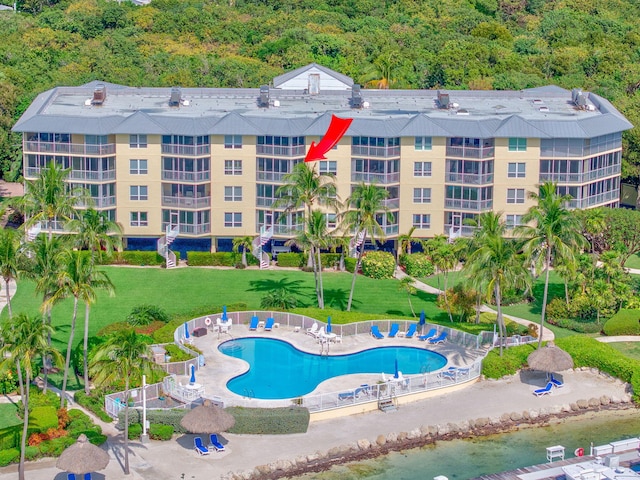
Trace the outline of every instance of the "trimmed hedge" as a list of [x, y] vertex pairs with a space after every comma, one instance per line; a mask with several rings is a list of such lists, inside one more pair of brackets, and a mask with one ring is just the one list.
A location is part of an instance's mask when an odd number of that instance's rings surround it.
[[98, 417], [102, 421], [110, 423], [112, 419], [104, 410], [104, 394], [100, 392], [94, 391], [87, 396], [83, 390], [75, 391], [74, 397], [74, 401], [80, 405], [86, 408]]
[[292, 406], [286, 407], [266, 409], [238, 407], [231, 407], [226, 409], [235, 419], [235, 426], [229, 430], [229, 433], [240, 434], [283, 434], [306, 433], [309, 423], [310, 415], [308, 409], [301, 407]]
[[357, 263], [357, 259], [355, 258], [349, 257], [345, 257], [345, 268], [348, 272], [353, 273], [355, 269]]
[[341, 254], [337, 253], [321, 253], [321, 260], [323, 269], [332, 268], [337, 268], [339, 265]]
[[425, 254], [421, 253], [416, 253], [409, 255], [402, 255], [400, 258], [400, 265], [404, 267], [407, 275], [414, 277], [425, 277], [433, 275], [435, 268], [431, 262], [430, 262]]
[[[174, 409], [172, 410], [147, 410], [147, 420], [152, 424], [170, 425], [173, 429], [175, 433], [188, 433], [181, 425], [180, 422], [188, 410], [180, 409]], [[137, 409], [129, 409], [129, 421], [130, 429], [133, 424], [142, 424], [142, 411]], [[124, 410], [120, 410], [118, 417], [118, 422], [117, 427], [120, 429], [124, 429], [124, 418], [125, 414]]]
[[300, 268], [306, 265], [305, 255], [302, 253], [289, 252], [289, 253], [284, 252], [277, 255], [277, 265], [281, 267], [289, 267]]
[[[160, 266], [166, 264], [166, 260], [155, 251], [141, 251], [125, 250], [114, 255], [114, 263], [142, 266]], [[175, 251], [176, 261], [180, 260], [180, 252]]]
[[235, 266], [237, 258], [237, 254], [230, 252], [203, 252], [189, 251], [187, 254], [187, 261], [189, 266], [226, 266], [231, 267]]
[[29, 410], [29, 433], [38, 432], [46, 432], [49, 428], [58, 428], [58, 420], [56, 407], [50, 406], [38, 406]]
[[526, 364], [528, 355], [536, 348], [532, 345], [528, 344], [514, 347], [504, 348], [502, 358], [499, 354], [499, 348], [495, 348], [491, 350], [482, 362], [482, 373], [486, 378], [498, 379], [508, 375], [513, 375]]
[[393, 278], [396, 266], [394, 257], [391, 253], [382, 251], [369, 251], [363, 257], [361, 266], [363, 275], [376, 279]]
[[622, 335], [640, 335], [640, 309], [621, 309], [606, 322], [603, 328], [604, 333], [609, 336]]
[[15, 463], [19, 461], [20, 453], [19, 449], [13, 448], [6, 449], [0, 450], [0, 467], [6, 466], [12, 463]]
[[164, 441], [171, 440], [174, 432], [174, 429], [172, 425], [167, 425], [152, 423], [149, 428], [149, 435], [151, 439]]
[[130, 440], [134, 440], [139, 439], [142, 433], [143, 429], [141, 424], [140, 423], [130, 424], [128, 431], [128, 439]]

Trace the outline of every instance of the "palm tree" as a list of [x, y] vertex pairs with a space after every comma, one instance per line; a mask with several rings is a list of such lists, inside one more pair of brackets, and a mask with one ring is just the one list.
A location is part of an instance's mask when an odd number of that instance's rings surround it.
[[413, 307], [411, 300], [411, 296], [416, 294], [417, 290], [413, 283], [414, 279], [408, 276], [404, 276], [400, 281], [399, 286], [399, 290], [406, 292], [411, 311], [413, 316], [416, 317], [416, 314]]
[[548, 296], [549, 272], [553, 260], [561, 257], [574, 258], [576, 253], [585, 242], [576, 216], [565, 207], [572, 197], [568, 195], [558, 195], [555, 182], [546, 182], [540, 186], [539, 193], [530, 192], [529, 197], [536, 201], [536, 205], [532, 206], [523, 217], [523, 222], [534, 224], [518, 226], [515, 232], [526, 240], [523, 247], [526, 254], [536, 262], [544, 262], [545, 279], [540, 324], [540, 333], [538, 348], [542, 346], [542, 333], [544, 325]]
[[115, 250], [122, 248], [122, 226], [116, 222], [110, 220], [104, 212], [98, 211], [93, 208], [88, 208], [80, 213], [78, 218], [73, 219], [66, 225], [67, 229], [75, 233], [76, 246], [82, 249], [89, 249], [91, 253], [92, 264], [95, 263], [96, 251], [99, 259], [105, 252], [108, 256]]
[[114, 287], [105, 272], [99, 270], [95, 270], [89, 257], [77, 251], [66, 252], [62, 269], [58, 273], [56, 282], [57, 288], [46, 302], [51, 306], [63, 299], [72, 296], [74, 300], [73, 312], [67, 348], [63, 381], [61, 402], [63, 402], [66, 391], [74, 333], [75, 333], [78, 305], [79, 301], [83, 301], [85, 305], [84, 346], [84, 368], [85, 392], [89, 393], [87, 359], [89, 315], [89, 306], [96, 301], [96, 288], [103, 288], [112, 293]]
[[384, 237], [384, 232], [378, 221], [378, 215], [383, 214], [390, 218], [391, 216], [388, 208], [384, 205], [384, 201], [388, 196], [388, 191], [374, 184], [366, 184], [363, 182], [356, 186], [346, 203], [350, 209], [343, 213], [343, 223], [347, 231], [355, 231], [356, 236], [363, 232], [363, 239], [357, 256], [357, 260], [353, 275], [351, 288], [347, 308], [349, 312], [351, 308], [357, 274], [360, 268], [367, 236], [375, 242], [377, 237], [381, 241]]
[[454, 244], [446, 242], [442, 244], [435, 250], [431, 254], [432, 261], [436, 268], [443, 273], [444, 281], [444, 286], [443, 293], [445, 305], [451, 322], [453, 322], [453, 319], [450, 304], [448, 300], [448, 284], [449, 272], [454, 269], [459, 262], [459, 257], [458, 252]]
[[[150, 372], [152, 367], [152, 352], [141, 335], [136, 334], [134, 330], [124, 330], [116, 333], [109, 337], [103, 345], [97, 351], [92, 361], [91, 370], [93, 381], [99, 385], [107, 385], [120, 381], [124, 377], [125, 385], [124, 404], [128, 405], [130, 390], [131, 380]], [[124, 473], [129, 475], [129, 460], [128, 437], [129, 422], [128, 407], [125, 407], [124, 436], [124, 448], [125, 456]]]
[[233, 238], [233, 252], [237, 253], [242, 250], [242, 264], [245, 268], [248, 266], [246, 252], [252, 248], [253, 237], [249, 236], [244, 236], [240, 237]]
[[0, 338], [2, 342], [0, 349], [1, 367], [5, 368], [10, 365], [15, 365], [17, 373], [21, 398], [24, 408], [24, 417], [21, 441], [19, 469], [19, 480], [24, 480], [25, 476], [24, 466], [28, 424], [29, 420], [29, 401], [30, 385], [34, 375], [33, 366], [35, 361], [38, 357], [43, 358], [49, 354], [58, 364], [61, 357], [59, 352], [48, 345], [47, 340], [51, 332], [51, 326], [44, 324], [39, 317], [30, 317], [25, 314], [20, 314], [3, 324], [0, 330]]
[[401, 256], [405, 253], [409, 256], [412, 252], [412, 248], [413, 238], [412, 236], [416, 229], [414, 225], [406, 234], [402, 234], [398, 236], [397, 243], [397, 262], [399, 265]]
[[5, 284], [5, 292], [9, 317], [12, 317], [11, 297], [9, 290], [10, 282], [18, 277], [20, 257], [19, 241], [16, 230], [5, 228], [0, 230], [0, 272]]

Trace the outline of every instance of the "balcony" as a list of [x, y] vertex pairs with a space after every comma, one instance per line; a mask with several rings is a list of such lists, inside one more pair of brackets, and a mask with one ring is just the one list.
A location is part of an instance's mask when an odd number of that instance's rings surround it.
[[360, 182], [371, 183], [384, 184], [399, 183], [399, 173], [391, 173], [387, 174], [381, 173], [357, 172], [351, 173], [351, 182]]
[[[278, 235], [293, 236], [299, 231], [302, 231], [304, 228], [304, 224], [279, 224], [275, 224], [271, 226], [273, 233]], [[256, 225], [256, 232], [260, 232], [260, 229], [263, 224], [258, 222]]]
[[184, 171], [166, 170], [162, 170], [162, 180], [185, 182], [195, 183], [196, 182], [204, 182], [210, 180], [210, 171], [194, 172]]
[[447, 172], [446, 182], [449, 183], [467, 184], [474, 185], [480, 185], [489, 184], [493, 183], [494, 175], [493, 173], [485, 174], [479, 174], [459, 173]]
[[95, 181], [114, 180], [116, 177], [116, 172], [114, 168], [113, 170], [97, 171], [75, 170], [70, 170], [69, 178], [73, 180], [84, 180]]
[[397, 235], [399, 230], [399, 228], [398, 224], [393, 224], [391, 225], [385, 225], [381, 226], [382, 230], [383, 231], [385, 236], [390, 236]]
[[270, 181], [281, 182], [284, 176], [289, 174], [289, 172], [281, 172], [261, 171], [257, 171], [256, 177], [258, 181]]
[[260, 196], [256, 198], [256, 206], [261, 207], [269, 207], [278, 199], [276, 199], [272, 197], [260, 197]]
[[202, 156], [210, 154], [210, 145], [200, 145], [196, 146], [188, 145], [162, 144], [161, 149], [162, 154], [180, 155], [193, 156]]
[[573, 199], [568, 202], [568, 207], [573, 209], [576, 208], [583, 209], [601, 205], [615, 201], [619, 201], [620, 197], [620, 191], [618, 189], [591, 196], [581, 199]]
[[550, 181], [558, 183], [586, 183], [596, 179], [605, 178], [609, 176], [619, 175], [621, 172], [621, 165], [618, 164], [584, 173], [539, 173], [540, 182]]
[[75, 206], [82, 208], [92, 207], [99, 208], [104, 208], [111, 207], [116, 205], [116, 196], [106, 196], [104, 197], [91, 197], [90, 201], [79, 199]]
[[162, 206], [174, 207], [187, 208], [195, 208], [197, 209], [210, 207], [211, 203], [211, 196], [201, 197], [170, 196], [162, 196]]
[[[210, 223], [196, 224], [188, 224], [180, 223], [179, 228], [180, 234], [191, 235], [198, 235], [209, 234], [211, 231]], [[167, 227], [170, 225], [169, 222], [162, 222], [162, 230], [166, 231]], [[175, 224], [171, 224], [171, 227], [175, 227]]]
[[485, 201], [477, 200], [455, 199], [445, 198], [445, 208], [461, 210], [482, 211], [491, 209], [493, 205], [493, 200], [483, 200]]
[[399, 207], [399, 198], [394, 198], [392, 199], [386, 199], [382, 201], [382, 204], [386, 207], [390, 209], [398, 209]]
[[355, 156], [378, 157], [383, 158], [396, 157], [400, 157], [400, 146], [380, 147], [370, 146], [365, 145], [361, 146], [351, 146], [351, 154]]
[[493, 146], [481, 147], [453, 146], [446, 146], [446, 156], [451, 157], [477, 159], [493, 158], [495, 154], [495, 149]]
[[94, 145], [84, 144], [62, 143], [26, 141], [23, 146], [25, 152], [30, 152], [57, 154], [87, 155], [96, 156], [113, 155], [116, 150], [115, 144]]
[[256, 154], [265, 154], [269, 155], [289, 157], [304, 156], [306, 153], [306, 148], [304, 145], [294, 146], [284, 146], [262, 145], [256, 145]]
[[476, 229], [476, 227], [468, 226], [462, 226], [458, 225], [454, 226], [450, 224], [445, 224], [444, 226], [445, 230], [444, 231], [445, 235], [450, 235], [451, 230], [453, 227], [453, 232], [456, 233], [460, 232], [461, 236], [465, 237], [469, 237], [473, 236]]

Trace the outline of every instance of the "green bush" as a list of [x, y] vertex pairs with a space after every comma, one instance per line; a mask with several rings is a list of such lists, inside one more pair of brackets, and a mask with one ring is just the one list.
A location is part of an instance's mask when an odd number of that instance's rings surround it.
[[19, 461], [20, 453], [19, 449], [13, 448], [6, 449], [0, 450], [0, 468]]
[[[147, 410], [147, 420], [152, 424], [170, 425], [175, 433], [187, 433], [180, 423], [187, 411], [183, 409], [174, 409], [170, 410]], [[129, 424], [141, 424], [142, 420], [142, 411], [137, 409], [129, 409]], [[118, 418], [118, 428], [123, 430], [125, 412], [120, 410]]]
[[[191, 266], [222, 266], [233, 267], [237, 262], [239, 255], [233, 252], [187, 252], [188, 264]], [[249, 253], [247, 259], [251, 256]]]
[[428, 259], [424, 253], [416, 253], [409, 255], [402, 255], [400, 259], [400, 265], [404, 267], [407, 274], [413, 277], [426, 277], [432, 275], [435, 271], [433, 264]]
[[142, 433], [143, 429], [141, 424], [140, 423], [130, 424], [128, 431], [128, 436], [129, 440], [134, 440], [139, 439]]
[[[101, 442], [97, 442], [91, 439], [99, 437], [102, 433], [102, 430], [100, 426], [93, 423], [92, 419], [82, 411], [77, 409], [72, 409], [68, 411], [70, 422], [66, 429], [71, 437], [76, 438], [83, 433], [89, 438], [91, 442], [97, 445], [101, 444], [104, 440]], [[108, 417], [110, 422], [112, 420]]]
[[230, 433], [239, 434], [282, 434], [305, 433], [308, 428], [310, 415], [306, 408], [292, 406], [286, 407], [266, 409], [255, 408], [233, 407], [226, 409], [235, 419], [235, 426], [229, 430]]
[[180, 362], [189, 360], [193, 358], [193, 356], [186, 352], [180, 349], [177, 345], [173, 344], [168, 344], [164, 346], [167, 355], [171, 357], [171, 362]]
[[155, 321], [161, 321], [165, 323], [169, 321], [169, 315], [162, 309], [155, 305], [145, 304], [134, 307], [127, 317], [127, 322], [133, 326], [138, 326], [147, 325]]
[[395, 270], [395, 259], [391, 253], [382, 251], [371, 251], [366, 253], [362, 260], [362, 272], [365, 276], [376, 279], [392, 278]]
[[79, 390], [74, 395], [75, 402], [89, 410], [101, 420], [105, 422], [111, 422], [112, 418], [104, 411], [104, 393], [94, 390], [88, 395], [85, 394], [84, 390]]
[[76, 438], [68, 435], [67, 436], [55, 438], [41, 443], [39, 447], [26, 447], [29, 448], [36, 448], [38, 456], [42, 452], [43, 456], [51, 456], [56, 457], [60, 456], [65, 449], [72, 445], [76, 442]]
[[162, 424], [152, 423], [149, 429], [149, 435], [151, 439], [164, 441], [171, 440], [174, 432], [174, 428], [170, 425], [166, 425]]
[[580, 333], [599, 333], [602, 329], [602, 325], [592, 321], [580, 321], [569, 319], [561, 319], [557, 320], [551, 320], [547, 323]]
[[525, 365], [529, 354], [536, 348], [531, 344], [512, 347], [503, 349], [503, 356], [499, 356], [499, 348], [495, 348], [488, 353], [482, 363], [482, 373], [486, 378], [498, 379], [508, 375], [513, 375]]
[[[140, 266], [158, 266], [166, 264], [166, 260], [155, 251], [131, 251], [127, 250], [127, 251], [120, 252], [114, 255], [114, 262]], [[180, 256], [179, 252], [175, 252], [177, 262], [179, 260]]]
[[38, 446], [31, 446], [27, 445], [25, 449], [25, 459], [28, 461], [33, 460], [38, 458], [41, 454], [40, 450]]
[[31, 409], [30, 407], [29, 416], [29, 433], [38, 432], [45, 432], [50, 428], [58, 428], [58, 420], [56, 407], [50, 406], [38, 406]]
[[14, 426], [6, 427], [0, 430], [0, 451], [20, 446], [20, 440], [22, 425], [16, 425]]
[[345, 257], [345, 268], [348, 272], [353, 273], [355, 269], [357, 261], [357, 259], [355, 258], [349, 257]]
[[305, 266], [305, 261], [303, 253], [297, 253], [291, 252], [289, 253], [279, 253], [277, 257], [277, 265], [281, 267], [292, 267], [299, 268]]
[[606, 322], [603, 328], [604, 333], [609, 336], [622, 335], [640, 335], [640, 310], [636, 309], [621, 309]]
[[321, 253], [321, 260], [323, 269], [328, 268], [337, 268], [339, 265], [341, 254], [335, 253]]

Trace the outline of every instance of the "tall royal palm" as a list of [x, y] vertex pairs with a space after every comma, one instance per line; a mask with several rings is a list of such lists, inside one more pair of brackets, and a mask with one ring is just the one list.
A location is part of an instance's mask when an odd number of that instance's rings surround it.
[[3, 368], [10, 364], [15, 366], [19, 383], [21, 398], [24, 408], [24, 419], [21, 440], [19, 470], [19, 480], [24, 480], [25, 476], [24, 468], [26, 443], [28, 435], [29, 411], [29, 392], [31, 381], [34, 377], [33, 365], [37, 359], [50, 355], [58, 363], [61, 358], [59, 352], [49, 346], [47, 339], [50, 334], [51, 327], [43, 323], [40, 318], [27, 316], [26, 314], [20, 314], [3, 324], [0, 330], [0, 338], [2, 342], [0, 353]]
[[66, 298], [73, 297], [73, 311], [67, 348], [63, 381], [61, 402], [64, 402], [69, 372], [71, 353], [76, 324], [78, 305], [81, 300], [85, 305], [84, 344], [84, 369], [85, 391], [89, 393], [87, 359], [87, 352], [89, 317], [90, 305], [96, 301], [96, 288], [103, 288], [113, 293], [113, 285], [104, 271], [94, 269], [89, 257], [77, 251], [68, 251], [64, 257], [63, 266], [59, 272], [56, 282], [56, 289], [48, 300], [49, 305], [53, 305]]
[[567, 203], [571, 200], [571, 196], [558, 194], [556, 184], [552, 182], [546, 182], [539, 187], [539, 193], [530, 192], [528, 196], [536, 202], [523, 217], [523, 221], [527, 224], [517, 228], [516, 233], [525, 239], [524, 252], [536, 263], [544, 262], [545, 281], [541, 312], [540, 331], [538, 347], [542, 345], [542, 338], [548, 298], [549, 272], [554, 258], [565, 258], [571, 260], [585, 243], [585, 239], [581, 234], [581, 227], [577, 218], [567, 207]]
[[20, 268], [20, 259], [19, 238], [15, 229], [4, 228], [0, 230], [0, 273], [3, 279], [5, 288], [5, 293], [9, 317], [12, 318], [12, 311], [10, 291], [10, 283], [17, 279]]
[[[132, 330], [125, 330], [116, 333], [109, 337], [105, 343], [97, 351], [92, 361], [91, 370], [93, 380], [98, 385], [107, 385], [120, 381], [124, 378], [125, 383], [124, 404], [128, 405], [130, 390], [131, 380], [151, 371], [151, 363], [152, 353], [149, 346], [145, 342], [143, 338]], [[124, 449], [125, 455], [124, 474], [129, 474], [128, 430], [129, 426], [128, 415], [128, 407], [125, 407], [124, 436]]]
[[91, 254], [92, 263], [101, 258], [103, 254], [110, 255], [113, 251], [122, 247], [122, 226], [116, 222], [110, 220], [104, 212], [98, 211], [93, 208], [88, 208], [80, 212], [78, 216], [69, 222], [66, 227], [70, 231], [75, 233], [75, 240], [77, 248], [90, 250]]
[[348, 231], [354, 231], [356, 235], [362, 234], [363, 238], [358, 252], [356, 264], [353, 275], [350, 293], [347, 308], [347, 312], [351, 309], [354, 290], [357, 276], [361, 263], [367, 238], [371, 238], [375, 243], [376, 240], [383, 240], [385, 236], [382, 227], [378, 221], [379, 215], [385, 215], [391, 219], [391, 214], [383, 201], [388, 197], [388, 191], [374, 184], [367, 184], [362, 182], [355, 187], [351, 195], [347, 200], [348, 210], [343, 213], [343, 228]]

